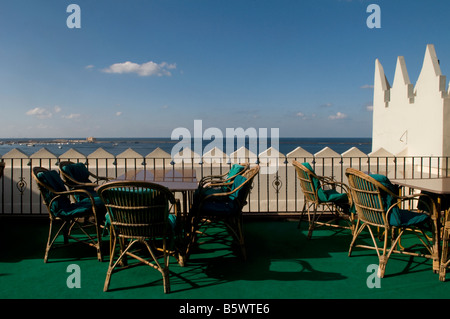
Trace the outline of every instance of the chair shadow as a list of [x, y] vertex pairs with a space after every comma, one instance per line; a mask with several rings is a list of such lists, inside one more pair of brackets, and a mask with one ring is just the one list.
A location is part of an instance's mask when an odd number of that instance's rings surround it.
[[[273, 225], [264, 222], [248, 227], [244, 226], [247, 255], [245, 262], [241, 257], [239, 247], [231, 243], [231, 238], [223, 228], [214, 234], [220, 238], [204, 237], [200, 239], [203, 243], [195, 247], [186, 267], [174, 272], [170, 275], [176, 278], [176, 282], [173, 286], [173, 292], [185, 291], [202, 287], [217, 285], [238, 280], [243, 281], [331, 281], [344, 280], [348, 278], [337, 272], [328, 272], [315, 269], [307, 259], [312, 258], [331, 258], [329, 251], [347, 249], [351, 237], [343, 236], [342, 242], [334, 239], [333, 244], [346, 246], [341, 248], [331, 248], [328, 252], [322, 249], [326, 245], [325, 240], [307, 240], [302, 231], [298, 230], [295, 223], [287, 223], [279, 229], [280, 224]], [[190, 286], [189, 288], [175, 289], [181, 282]]]

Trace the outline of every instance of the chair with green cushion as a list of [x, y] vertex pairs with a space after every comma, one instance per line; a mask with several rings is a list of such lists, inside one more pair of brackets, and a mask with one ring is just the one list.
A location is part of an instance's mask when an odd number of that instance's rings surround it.
[[243, 163], [239, 164], [233, 164], [228, 172], [221, 175], [214, 175], [204, 176], [199, 182], [199, 188], [205, 188], [211, 186], [213, 187], [219, 184], [222, 186], [232, 185], [233, 180], [236, 176], [241, 175], [250, 168], [248, 163]]
[[[65, 184], [71, 189], [84, 189], [90, 192], [94, 198], [96, 205], [98, 209], [98, 214], [103, 216], [107, 213], [103, 203], [97, 194], [96, 189], [99, 185], [97, 184], [101, 181], [109, 181], [113, 178], [104, 177], [96, 175], [89, 171], [84, 163], [76, 163], [69, 161], [63, 161], [59, 163], [60, 170], [60, 174]], [[84, 197], [80, 197], [79, 193], [74, 193], [73, 196], [76, 201], [84, 201], [88, 200]], [[95, 180], [91, 182], [91, 178]]]
[[192, 248], [198, 241], [198, 234], [206, 235], [206, 229], [211, 225], [217, 223], [221, 223], [225, 225], [230, 233], [241, 249], [243, 259], [246, 259], [246, 253], [244, 239], [242, 217], [242, 210], [247, 204], [248, 197], [252, 186], [253, 181], [259, 171], [259, 165], [250, 169], [246, 170], [243, 174], [235, 176], [229, 189], [224, 191], [219, 189], [219, 191], [203, 193], [194, 198], [194, 202], [190, 213], [192, 225], [192, 229], [189, 235], [188, 254]]
[[5, 166], [5, 162], [0, 162], [0, 179], [3, 175], [3, 173]]
[[[378, 277], [384, 277], [387, 261], [392, 253], [405, 254], [433, 259], [433, 246], [426, 233], [432, 229], [431, 216], [436, 216], [436, 206], [432, 198], [425, 194], [420, 193], [404, 196], [399, 196], [399, 187], [392, 184], [386, 176], [377, 174], [369, 175], [349, 167], [346, 171], [351, 192], [352, 202], [357, 213], [358, 221], [349, 250], [350, 257], [354, 247], [376, 250], [379, 260]], [[355, 243], [362, 231], [367, 228], [373, 241], [373, 246]], [[400, 239], [406, 234], [411, 234], [407, 240], [403, 240], [401, 244], [408, 243], [415, 244], [408, 248], [400, 247]], [[380, 238], [374, 233], [375, 229], [381, 234]]]
[[[76, 163], [69, 161], [63, 161], [59, 163], [60, 171], [62, 178], [68, 187], [72, 189], [76, 188], [79, 189], [85, 189], [93, 192], [96, 187], [98, 187], [100, 181], [110, 181], [112, 178], [101, 176], [94, 174], [88, 169], [84, 163]], [[90, 180], [94, 178], [94, 181]]]
[[[306, 213], [308, 217], [308, 233], [307, 238], [310, 239], [315, 228], [321, 226], [335, 227], [349, 229], [353, 232], [354, 226], [354, 215], [350, 210], [350, 200], [348, 195], [349, 191], [348, 186], [329, 177], [319, 176], [315, 173], [309, 163], [301, 163], [294, 160], [292, 163], [296, 171], [297, 178], [300, 182], [300, 186], [304, 197], [304, 203], [299, 223], [299, 228], [303, 219], [303, 215]], [[344, 224], [340, 223], [342, 220]]]
[[[44, 262], [47, 262], [49, 253], [51, 249], [65, 246], [69, 243], [69, 239], [85, 243], [97, 249], [98, 260], [102, 262], [101, 241], [101, 222], [102, 218], [98, 213], [99, 210], [91, 193], [83, 189], [75, 190], [67, 190], [65, 185], [58, 172], [40, 167], [34, 167], [32, 171], [33, 176], [41, 193], [44, 204], [47, 208], [49, 214], [50, 224], [49, 234], [44, 258]], [[64, 244], [59, 246], [54, 246], [55, 241], [62, 232], [64, 239]], [[53, 227], [56, 222], [61, 222], [62, 224], [55, 234], [53, 234]], [[71, 202], [71, 196], [75, 194], [80, 197], [80, 202]]]
[[[104, 291], [108, 290], [112, 274], [123, 269], [141, 264], [148, 265], [162, 273], [165, 294], [170, 292], [169, 268], [169, 256], [175, 256], [180, 264], [184, 265], [184, 256], [177, 241], [179, 222], [178, 218], [179, 202], [167, 188], [160, 185], [147, 182], [129, 181], [105, 183], [99, 187], [98, 192], [106, 206], [112, 227], [110, 253], [110, 261], [105, 282]], [[127, 257], [132, 257], [140, 262], [132, 264], [128, 263]], [[117, 249], [117, 240], [121, 246], [116, 259]], [[173, 209], [173, 214], [169, 213]]]

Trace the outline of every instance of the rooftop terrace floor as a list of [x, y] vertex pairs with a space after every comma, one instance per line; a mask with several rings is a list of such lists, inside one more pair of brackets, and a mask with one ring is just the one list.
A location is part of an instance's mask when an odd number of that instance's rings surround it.
[[[369, 288], [366, 281], [373, 273], [367, 267], [378, 262], [375, 252], [356, 248], [351, 258], [347, 255], [351, 237], [348, 231], [323, 228], [315, 231], [312, 239], [307, 241], [305, 225], [299, 230], [296, 222], [291, 220], [251, 219], [246, 220], [244, 226], [248, 260], [243, 262], [226, 243], [206, 243], [195, 249], [186, 267], [181, 267], [171, 258], [170, 271], [171, 294], [164, 294], [161, 273], [147, 267], [139, 267], [113, 274], [109, 292], [103, 292], [108, 261], [98, 262], [94, 250], [87, 246], [78, 244], [62, 250], [56, 250], [51, 253], [48, 264], [43, 262], [44, 249], [48, 230], [48, 220], [12, 220], [0, 218], [0, 299], [156, 299], [160, 300], [213, 299], [343, 299], [376, 299], [380, 298], [391, 299], [440, 299], [450, 297], [450, 282], [440, 282], [431, 269], [431, 261], [417, 257], [393, 255], [388, 263], [385, 278], [381, 279], [379, 288]], [[66, 268], [74, 263], [80, 267], [81, 288], [68, 288], [66, 281], [70, 274]]]

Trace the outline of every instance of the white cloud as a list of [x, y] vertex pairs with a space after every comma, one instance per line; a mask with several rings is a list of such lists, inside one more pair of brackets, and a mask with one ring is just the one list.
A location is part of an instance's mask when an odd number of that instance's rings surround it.
[[30, 110], [26, 112], [26, 115], [32, 116], [37, 118], [40, 119], [45, 119], [50, 118], [52, 117], [52, 113], [48, 111], [48, 110], [44, 108], [37, 107], [35, 108]]
[[85, 69], [90, 69], [94, 68], [94, 65], [89, 65], [85, 66]]
[[60, 106], [55, 106], [54, 109], [55, 113], [58, 113], [62, 110]]
[[123, 114], [121, 113], [123, 112], [119, 111], [115, 113], [116, 116], [120, 116]]
[[368, 84], [366, 84], [360, 87], [362, 89], [373, 89], [374, 87], [375, 86]]
[[116, 63], [103, 70], [103, 72], [108, 73], [114, 73], [118, 74], [129, 73], [135, 73], [141, 76], [171, 76], [170, 70], [177, 68], [175, 64], [169, 64], [165, 62], [158, 64], [152, 61], [147, 62], [142, 64], [138, 64], [133, 62], [128, 61], [123, 63]]
[[347, 115], [343, 113], [339, 112], [338, 112], [334, 115], [329, 116], [329, 119], [334, 120], [344, 119], [347, 118]]
[[373, 105], [366, 105], [366, 109], [368, 112], [372, 112], [373, 110]]
[[298, 117], [302, 119], [306, 119], [306, 115], [304, 113], [300, 112], [299, 112], [295, 115]]
[[63, 115], [62, 118], [69, 119], [77, 119], [81, 117], [81, 114], [77, 114], [73, 113], [68, 115]]

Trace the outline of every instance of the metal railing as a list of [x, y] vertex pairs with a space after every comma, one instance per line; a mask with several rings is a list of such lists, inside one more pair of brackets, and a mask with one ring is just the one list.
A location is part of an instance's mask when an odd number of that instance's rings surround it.
[[[269, 174], [260, 174], [255, 178], [245, 211], [246, 214], [263, 214], [292, 215], [299, 214], [303, 207], [303, 196], [292, 161], [307, 162], [311, 164], [318, 175], [330, 176], [342, 182], [347, 183], [345, 171], [349, 166], [365, 172], [387, 175], [390, 179], [448, 177], [448, 157], [341, 157], [293, 157], [281, 156], [278, 162], [278, 169]], [[200, 161], [196, 157], [176, 164], [169, 158], [157, 158], [135, 157], [119, 158], [114, 156], [108, 157], [68, 158], [50, 157], [46, 158], [37, 156], [25, 157], [15, 157], [0, 159], [6, 164], [3, 176], [0, 181], [0, 197], [1, 203], [0, 216], [46, 216], [47, 212], [42, 203], [39, 191], [32, 177], [32, 167], [41, 166], [50, 169], [59, 169], [58, 165], [59, 161], [66, 160], [85, 163], [91, 171], [97, 175], [111, 177], [116, 177], [130, 170], [161, 168], [179, 169], [186, 168], [195, 169], [199, 179], [205, 175], [222, 174], [228, 171], [233, 163], [225, 162]], [[272, 165], [261, 157], [240, 159], [240, 163], [246, 161], [251, 165], [258, 164], [262, 167]]]

